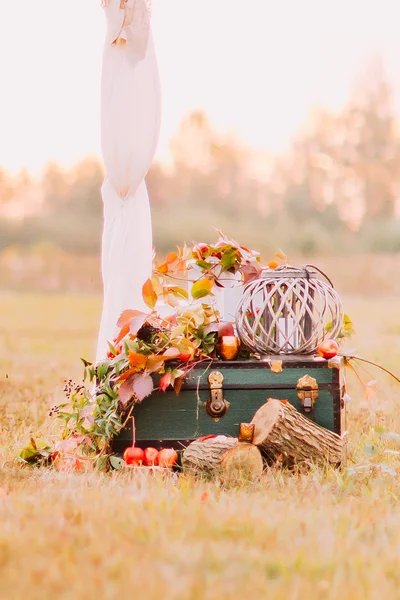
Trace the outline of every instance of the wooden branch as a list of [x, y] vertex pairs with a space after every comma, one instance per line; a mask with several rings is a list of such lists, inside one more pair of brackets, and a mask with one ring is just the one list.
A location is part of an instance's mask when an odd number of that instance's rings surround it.
[[202, 474], [206, 474], [214, 476], [220, 479], [223, 484], [227, 486], [244, 481], [256, 482], [261, 476], [263, 471], [263, 461], [260, 452], [257, 447], [251, 444], [239, 442], [237, 438], [232, 438], [224, 436], [218, 436], [202, 441], [196, 440], [189, 445], [184, 451], [182, 457], [182, 464], [184, 471], [197, 475]]
[[259, 447], [263, 455], [269, 463], [279, 462], [289, 467], [299, 463], [324, 465], [328, 464], [339, 465], [342, 459], [343, 442], [340, 436], [318, 425], [298, 412], [289, 402], [270, 398], [256, 413], [252, 421], [255, 425], [255, 429], [253, 443]]

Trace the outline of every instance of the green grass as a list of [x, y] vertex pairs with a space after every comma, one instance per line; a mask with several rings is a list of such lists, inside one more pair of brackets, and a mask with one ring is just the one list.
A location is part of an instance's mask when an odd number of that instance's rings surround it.
[[[349, 371], [349, 390], [353, 400], [349, 407], [349, 467], [366, 463], [367, 469], [352, 474], [317, 471], [295, 475], [273, 470], [266, 473], [260, 483], [252, 486], [243, 483], [235, 489], [221, 490], [216, 484], [137, 473], [101, 475], [89, 471], [82, 474], [69, 474], [46, 470], [21, 469], [13, 460], [30, 435], [56, 436], [46, 417], [49, 407], [61, 399], [64, 378], [81, 379], [80, 356], [93, 358], [100, 307], [97, 296], [31, 295], [3, 294], [0, 300], [0, 600], [62, 600], [133, 598], [148, 600], [216, 600], [246, 597], [285, 600], [360, 600], [398, 599], [400, 586], [400, 510], [400, 457], [383, 451], [400, 449], [400, 445], [373, 430], [378, 426], [387, 431], [400, 432], [399, 387], [374, 368], [357, 368], [363, 381], [377, 380], [374, 400], [366, 401], [364, 388]], [[400, 373], [400, 333], [397, 301], [345, 298], [346, 309], [353, 318], [358, 333], [348, 346]], [[374, 446], [372, 458], [365, 453], [365, 445]], [[391, 469], [382, 473], [382, 462]]]

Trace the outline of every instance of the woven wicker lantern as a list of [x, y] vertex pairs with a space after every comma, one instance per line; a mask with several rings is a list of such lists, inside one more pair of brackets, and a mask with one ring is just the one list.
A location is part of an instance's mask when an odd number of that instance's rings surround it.
[[[342, 328], [343, 322], [343, 310], [341, 301], [330, 280], [318, 268], [309, 265], [299, 269], [289, 266], [263, 270], [262, 277], [248, 284], [245, 288], [236, 312], [236, 325], [238, 334], [242, 342], [253, 351], [262, 355], [293, 354], [313, 354], [321, 342], [328, 338], [335, 338]], [[326, 281], [318, 279], [318, 273], [322, 274]]]

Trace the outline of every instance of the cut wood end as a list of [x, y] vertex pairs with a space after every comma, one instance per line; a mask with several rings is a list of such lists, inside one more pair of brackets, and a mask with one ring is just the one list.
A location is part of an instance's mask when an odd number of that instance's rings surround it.
[[282, 401], [274, 398], [269, 398], [265, 404], [256, 412], [251, 422], [255, 427], [253, 440], [253, 444], [256, 445], [260, 444], [270, 432], [281, 416], [283, 409], [282, 404], [285, 402], [285, 406], [295, 408], [286, 401]]
[[248, 443], [240, 443], [235, 447], [225, 452], [222, 459], [220, 467], [220, 477], [223, 484], [226, 485], [236, 484], [242, 481], [251, 482], [255, 482], [259, 480], [263, 472], [263, 462], [261, 452], [255, 445]]

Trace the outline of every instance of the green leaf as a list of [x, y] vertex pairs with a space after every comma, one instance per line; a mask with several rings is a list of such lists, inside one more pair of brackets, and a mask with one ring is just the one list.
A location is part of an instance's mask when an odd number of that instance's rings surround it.
[[212, 291], [213, 284], [212, 280], [204, 278], [194, 283], [191, 290], [191, 294], [194, 300], [197, 300], [212, 294], [211, 289]]
[[19, 456], [23, 461], [31, 463], [32, 462], [36, 462], [37, 458], [41, 455], [33, 445], [30, 445], [20, 451]]
[[99, 363], [97, 366], [97, 378], [100, 380], [102, 380], [105, 376], [107, 373], [109, 367], [107, 362], [102, 362], [104, 363]]
[[119, 471], [124, 465], [125, 467], [125, 462], [123, 459], [116, 456], [111, 455], [109, 458], [109, 461], [113, 469], [114, 469], [117, 471]]
[[176, 286], [172, 286], [167, 288], [167, 292], [170, 293], [176, 297], [181, 298], [188, 300], [188, 294], [186, 290], [180, 287]]
[[221, 266], [222, 266], [224, 270], [228, 270], [237, 265], [238, 259], [237, 253], [235, 249], [230, 248], [226, 251], [222, 257], [221, 262]]
[[203, 269], [207, 270], [211, 269], [213, 265], [210, 263], [204, 260], [199, 259], [199, 260], [196, 261], [196, 265]]

